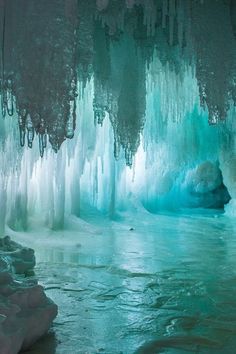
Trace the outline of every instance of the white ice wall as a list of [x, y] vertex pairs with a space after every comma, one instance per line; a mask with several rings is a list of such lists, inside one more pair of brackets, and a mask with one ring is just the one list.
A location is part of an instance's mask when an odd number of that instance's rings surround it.
[[[9, 117], [1, 120], [0, 173], [0, 232], [3, 233], [5, 221], [14, 229], [25, 228], [37, 220], [49, 227], [61, 229], [64, 225], [64, 218], [72, 214], [78, 216], [90, 207], [114, 217], [119, 210], [131, 207], [137, 201], [142, 203], [148, 210], [156, 212], [165, 209], [174, 209], [185, 207], [209, 206], [212, 202], [212, 191], [219, 186], [220, 173], [217, 166], [219, 160], [225, 183], [232, 198], [236, 198], [235, 145], [235, 127], [232, 116], [224, 126], [208, 125], [207, 112], [200, 108], [197, 82], [193, 68], [185, 64], [177, 74], [168, 64], [163, 64], [156, 58], [147, 71], [147, 95], [146, 122], [141, 138], [141, 143], [131, 168], [126, 166], [122, 151], [117, 162], [113, 155], [114, 144], [113, 131], [107, 115], [102, 127], [94, 124], [93, 109], [94, 88], [92, 80], [87, 86], [77, 105], [77, 127], [73, 140], [65, 141], [57, 155], [48, 147], [44, 157], [40, 158], [36, 140], [32, 149], [20, 147], [17, 120]], [[227, 139], [233, 139], [233, 147], [226, 144]], [[231, 202], [231, 215], [235, 204]], [[233, 107], [229, 114], [234, 115]]]

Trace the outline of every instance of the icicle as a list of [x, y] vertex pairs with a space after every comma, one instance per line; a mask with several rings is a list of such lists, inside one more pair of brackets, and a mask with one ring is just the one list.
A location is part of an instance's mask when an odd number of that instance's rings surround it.
[[95, 99], [94, 98], [93, 106], [94, 116], [94, 120], [95, 124], [98, 124], [102, 126], [106, 113], [104, 107], [98, 104], [100, 103], [96, 103]]
[[22, 148], [25, 144], [25, 125], [27, 113], [26, 109], [18, 109], [18, 122], [20, 134], [20, 144]]
[[28, 147], [31, 148], [32, 148], [32, 146], [34, 138], [34, 129], [30, 115], [31, 114], [27, 114], [26, 121], [27, 135]]
[[105, 113], [102, 109], [102, 107], [97, 106], [99, 105], [94, 105], [94, 119], [95, 123], [96, 123], [102, 126], [104, 118], [105, 118]]
[[4, 90], [1, 95], [1, 103], [2, 117], [5, 118], [6, 116], [6, 111], [7, 113], [6, 106], [4, 96]]
[[9, 116], [12, 116], [14, 112], [14, 108], [13, 93], [13, 84], [11, 79], [9, 78], [7, 81], [6, 99], [7, 111]]
[[219, 107], [215, 106], [213, 112], [212, 110], [211, 115], [209, 115], [208, 121], [210, 125], [214, 125], [218, 124], [218, 123], [220, 120]]
[[125, 155], [126, 165], [131, 168], [132, 167], [133, 157], [133, 153], [129, 150], [131, 149], [126, 149], [125, 151]]
[[8, 98], [7, 95], [7, 82], [6, 80], [2, 80], [2, 84], [1, 101], [2, 115], [4, 119], [6, 117], [8, 105], [7, 98]]
[[41, 159], [44, 155], [44, 151], [46, 147], [47, 143], [47, 135], [45, 134], [39, 134], [39, 148]]
[[47, 135], [45, 134], [43, 134], [43, 148], [45, 149], [47, 146]]
[[21, 127], [19, 128], [20, 132], [20, 143], [21, 147], [24, 147], [25, 143], [25, 129]]
[[43, 157], [44, 153], [43, 139], [43, 135], [41, 134], [39, 134], [39, 148], [41, 159]]
[[76, 105], [75, 100], [71, 101], [70, 100], [70, 105], [69, 116], [66, 125], [66, 137], [70, 139], [72, 139], [74, 136], [74, 127], [75, 117]]
[[117, 138], [115, 138], [114, 143], [114, 155], [115, 159], [118, 159], [120, 154], [120, 144]]
[[47, 142], [47, 137], [45, 123], [44, 119], [42, 118], [37, 114], [37, 120], [41, 121], [40, 122], [39, 129], [38, 128], [39, 138], [39, 148], [40, 156], [43, 157], [45, 148], [46, 148]]

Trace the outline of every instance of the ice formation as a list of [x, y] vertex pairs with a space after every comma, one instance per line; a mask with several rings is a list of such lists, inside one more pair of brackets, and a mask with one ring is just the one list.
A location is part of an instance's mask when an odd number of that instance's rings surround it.
[[8, 237], [0, 238], [0, 354], [16, 354], [22, 349], [27, 349], [44, 334], [46, 333], [57, 313], [57, 307], [45, 294], [43, 288], [34, 281], [26, 280], [22, 278], [17, 278], [15, 274], [25, 274], [33, 269], [35, 262], [34, 253], [32, 249], [25, 248], [14, 242]]
[[10, 268], [17, 274], [25, 274], [29, 271], [33, 269], [35, 265], [35, 259], [34, 252], [32, 249], [23, 247], [20, 245], [11, 240], [9, 236], [4, 237], [6, 238], [1, 238], [0, 241], [0, 252], [1, 258], [5, 260]]
[[[150, 212], [187, 207], [222, 207], [232, 198], [226, 209], [229, 214], [235, 214], [236, 185], [235, 178], [236, 140], [235, 136], [236, 70], [236, 40], [235, 5], [233, 1], [134, 0], [118, 1], [101, 0], [77, 1], [73, 0], [31, 1], [23, 0], [19, 2], [2, 0], [0, 21], [1, 35], [1, 86], [2, 116], [7, 118], [0, 120], [1, 145], [0, 150], [1, 171], [0, 178], [0, 231], [3, 235], [6, 222], [13, 230], [26, 229], [35, 223], [35, 217], [54, 229], [62, 228], [68, 215], [79, 215], [89, 208], [95, 208], [113, 217], [121, 210], [133, 206], [138, 199]], [[37, 134], [39, 142], [39, 151], [34, 141]], [[20, 149], [27, 142], [28, 148]]]

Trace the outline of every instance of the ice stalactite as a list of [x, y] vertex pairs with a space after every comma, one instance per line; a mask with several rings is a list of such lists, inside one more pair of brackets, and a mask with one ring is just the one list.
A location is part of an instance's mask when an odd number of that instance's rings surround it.
[[[22, 147], [26, 141], [30, 148], [36, 134], [38, 134], [40, 155], [42, 156], [49, 140], [54, 150], [58, 151], [64, 139], [73, 137], [75, 126], [75, 103], [77, 79], [85, 86], [94, 74], [97, 88], [99, 100], [104, 99], [103, 107], [94, 107], [100, 123], [106, 107], [109, 111], [109, 100], [115, 112], [117, 106], [120, 113], [111, 112], [116, 139], [117, 148], [121, 146], [126, 150], [127, 160], [131, 160], [131, 156], [137, 149], [128, 137], [121, 138], [122, 124], [129, 132], [128, 105], [132, 105], [131, 101], [122, 105], [122, 94], [126, 96], [125, 89], [132, 91], [136, 106], [144, 100], [141, 86], [145, 80], [145, 66], [151, 62], [154, 49], [161, 47], [159, 39], [164, 37], [166, 41], [165, 49], [160, 50], [163, 61], [172, 61], [168, 56], [169, 48], [175, 47], [178, 54], [184, 60], [191, 60], [196, 63], [196, 73], [199, 85], [202, 104], [206, 104], [211, 122], [225, 118], [230, 97], [234, 99], [234, 51], [235, 43], [232, 18], [229, 11], [234, 7], [220, 1], [216, 3], [196, 1], [192, 4], [185, 1], [164, 0], [156, 1], [151, 0], [145, 1], [139, 0], [122, 2], [100, 1], [91, 0], [88, 2], [69, 0], [49, 4], [45, 1], [29, 3], [25, 1], [19, 6], [11, 0], [2, 2], [3, 9], [1, 19], [2, 36], [1, 40], [2, 54], [1, 59], [2, 77], [1, 82], [2, 92], [3, 114], [13, 115], [13, 108], [16, 104], [20, 131], [20, 140]], [[126, 69], [120, 69], [119, 75], [134, 76], [133, 88], [128, 86], [132, 79], [128, 80], [127, 87], [123, 86], [119, 97], [108, 97], [116, 74], [112, 71], [106, 89], [96, 73], [97, 50], [96, 37], [98, 31], [103, 31], [107, 42], [111, 42], [110, 49], [104, 67], [110, 61], [115, 67], [116, 57], [122, 55], [124, 43], [128, 41], [129, 59]], [[218, 23], [223, 24], [228, 39], [225, 47], [223, 37], [216, 36]], [[227, 65], [216, 55], [219, 48], [224, 49], [227, 60]], [[141, 109], [137, 107], [137, 125], [142, 129]], [[206, 31], [212, 36], [210, 49], [206, 42]], [[136, 46], [141, 48], [142, 56], [136, 54]], [[226, 84], [222, 82], [222, 75], [227, 77]], [[111, 54], [117, 46], [117, 54]], [[139, 139], [137, 132], [136, 137], [136, 146]], [[217, 85], [218, 90], [213, 90], [214, 85]], [[120, 46], [114, 43], [119, 41]]]
[[144, 126], [145, 114], [145, 66], [142, 57], [137, 53], [134, 42], [127, 37], [123, 42], [124, 43], [113, 44], [111, 50], [112, 61], [111, 74], [109, 85], [109, 89], [111, 94], [111, 98], [110, 107], [108, 107], [109, 116], [114, 130], [115, 142], [115, 156], [119, 156], [118, 150], [120, 145], [124, 149], [126, 161], [128, 165], [132, 165], [132, 159], [136, 152], [140, 141], [140, 134]]
[[[226, 174], [227, 169], [220, 162], [220, 170], [218, 162], [221, 155], [222, 144], [231, 133], [231, 128], [227, 131], [225, 126], [209, 126], [206, 113], [200, 106], [197, 81], [191, 67], [183, 67], [179, 74], [169, 68], [168, 64], [163, 65], [157, 57], [148, 70], [146, 89], [146, 121], [139, 146], [131, 168], [126, 166], [124, 151], [117, 162], [113, 153], [114, 141], [114, 131], [107, 112], [105, 115], [102, 126], [94, 124], [94, 104], [95, 84], [92, 80], [84, 90], [83, 98], [78, 99], [76, 112], [77, 120], [74, 139], [63, 144], [58, 154], [48, 150], [42, 160], [39, 156], [37, 147], [22, 150], [18, 148], [16, 142], [17, 129], [14, 118], [10, 118], [12, 126], [4, 129], [12, 129], [12, 136], [7, 138], [7, 144], [14, 142], [15, 146], [8, 150], [7, 157], [9, 161], [19, 160], [18, 166], [11, 170], [6, 163], [5, 189], [0, 192], [6, 192], [5, 197], [6, 222], [13, 229], [31, 228], [39, 222], [54, 229], [66, 227], [69, 215], [83, 216], [88, 208], [93, 208], [113, 217], [122, 210], [132, 207], [135, 199], [150, 211], [155, 212], [165, 209], [175, 210], [182, 207], [222, 207], [230, 199], [223, 184], [225, 183], [231, 192]], [[1, 157], [5, 156], [5, 150], [1, 150]], [[234, 171], [231, 164], [229, 171]], [[177, 120], [171, 119], [173, 114]], [[227, 154], [229, 149], [225, 147]], [[222, 182], [221, 170], [223, 174]]]
[[[142, 136], [142, 145], [139, 149], [136, 157], [138, 161], [135, 167], [135, 179], [132, 185], [134, 195], [138, 195], [147, 209], [151, 211], [156, 211], [169, 208], [176, 209], [183, 207], [213, 207], [222, 206], [228, 201], [229, 197], [223, 183], [221, 173], [218, 166], [218, 156], [220, 149], [220, 140], [219, 127], [209, 127], [207, 120], [207, 114], [200, 106], [197, 83], [193, 69], [185, 64], [178, 72], [171, 70], [168, 64], [163, 65], [157, 57], [150, 67], [147, 82], [147, 99], [146, 122]], [[209, 183], [211, 177], [219, 182], [219, 187], [216, 182], [211, 190]], [[208, 186], [204, 191], [199, 192], [200, 179], [203, 185]], [[207, 139], [208, 145], [204, 144]]]
[[[194, 50], [196, 58], [196, 76], [198, 80], [200, 92], [201, 103], [207, 107], [209, 114], [209, 122], [215, 124], [220, 120], [225, 120], [230, 106], [230, 99], [235, 102], [236, 94], [236, 68], [235, 64], [236, 60], [236, 40], [233, 33], [230, 17], [230, 8], [227, 3], [221, 1], [216, 3], [209, 1], [206, 1], [200, 6], [194, 3], [192, 7], [192, 34]], [[221, 29], [219, 32], [219, 22], [221, 25]]]
[[[2, 171], [0, 178], [1, 208], [1, 233], [6, 222], [13, 229], [27, 229], [37, 217], [51, 228], [57, 229], [66, 226], [69, 214], [80, 216], [88, 207], [97, 209], [114, 217], [119, 210], [130, 207], [136, 197], [148, 210], [155, 212], [167, 208], [177, 209], [183, 207], [222, 207], [231, 198], [235, 199], [234, 155], [235, 147], [234, 109], [235, 93], [235, 25], [232, 15], [234, 4], [222, 1], [167, 1], [73, 1], [23, 1], [20, 6], [11, 0], [2, 2], [5, 6], [5, 19], [0, 15], [1, 41], [1, 97], [5, 119], [1, 121], [1, 137], [0, 156]], [[39, 139], [39, 149], [33, 142], [37, 134]], [[219, 23], [224, 29], [225, 41], [219, 29]], [[23, 149], [18, 148], [26, 142], [28, 146]], [[17, 118], [20, 132], [20, 139], [17, 126]], [[59, 153], [53, 154], [51, 147]], [[217, 123], [213, 127], [207, 123]]]
[[1, 24], [4, 28], [1, 44], [3, 52], [1, 65], [4, 69], [2, 76], [2, 100], [3, 114], [12, 115], [14, 105], [18, 115], [20, 134], [20, 140], [22, 147], [27, 142], [28, 146], [32, 147], [34, 135], [38, 133], [40, 154], [42, 155], [46, 146], [47, 135], [55, 151], [59, 149], [64, 139], [73, 137], [75, 118], [76, 74], [75, 65], [76, 45], [75, 37], [76, 33], [74, 24], [65, 17], [64, 1], [57, 3], [38, 2], [34, 1], [30, 3], [24, 2], [20, 5], [8, 0], [4, 5], [6, 15]]

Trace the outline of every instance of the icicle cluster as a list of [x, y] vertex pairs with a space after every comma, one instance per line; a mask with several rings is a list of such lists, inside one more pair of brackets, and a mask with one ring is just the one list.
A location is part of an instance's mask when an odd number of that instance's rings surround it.
[[[55, 229], [64, 227], [68, 214], [78, 215], [89, 206], [112, 215], [139, 201], [149, 210], [156, 211], [165, 208], [199, 206], [220, 207], [232, 197], [231, 205], [235, 205], [236, 196], [235, 177], [235, 81], [236, 23], [233, 15], [236, 11], [234, 4], [220, 0], [214, 3], [210, 0], [200, 1], [169, 0], [83, 1], [68, 0], [36, 1], [21, 0], [20, 5], [13, 0], [2, 2], [4, 10], [0, 15], [1, 41], [1, 86], [2, 116], [10, 116], [0, 120], [0, 232], [3, 233], [5, 222], [13, 229], [26, 229], [35, 216], [42, 218], [47, 225]], [[48, 139], [57, 154], [53, 154], [49, 146], [43, 159], [39, 158], [38, 149], [33, 142], [35, 135], [39, 137], [40, 155], [43, 155]], [[18, 149], [18, 128], [14, 122], [17, 116], [21, 145], [27, 144], [31, 149]], [[223, 120], [225, 124], [209, 125]], [[214, 183], [209, 183], [209, 175], [213, 177]], [[68, 138], [73, 138], [70, 142], [61, 143]]]
[[226, 118], [231, 99], [236, 102], [236, 45], [235, 32], [236, 24], [233, 14], [236, 12], [234, 2], [217, 1], [151, 0], [128, 0], [124, 1], [92, 0], [86, 1], [78, 0], [28, 1], [24, 0], [17, 4], [14, 0], [2, 0], [0, 17], [1, 69], [1, 104], [3, 117], [7, 115], [12, 116], [15, 108], [18, 115], [21, 145], [27, 144], [32, 147], [35, 134], [38, 134], [40, 155], [43, 156], [48, 138], [54, 150], [58, 151], [63, 141], [74, 136], [77, 87], [77, 80], [81, 83], [81, 95], [93, 76], [95, 86], [94, 101], [94, 112], [95, 122], [101, 124], [108, 113], [112, 124], [115, 138], [114, 149], [115, 156], [119, 155], [120, 146], [124, 149], [127, 163], [130, 166], [140, 143], [140, 134], [144, 126], [146, 70], [153, 60], [153, 52], [157, 51], [161, 62], [169, 65], [171, 70], [178, 71], [182, 61], [194, 67], [198, 82], [201, 105], [208, 109], [210, 123], [215, 123]]
[[75, 123], [75, 104], [77, 84], [77, 78], [75, 62], [76, 51], [75, 26], [65, 15], [64, 2], [59, 3], [53, 0], [49, 5], [46, 1], [37, 1], [16, 3], [10, 0], [4, 3], [4, 16], [0, 25], [3, 31], [1, 64], [2, 68], [1, 83], [2, 115], [12, 116], [15, 109], [17, 113], [20, 133], [20, 143], [23, 147], [26, 139], [28, 147], [32, 147], [35, 134], [38, 134], [40, 155], [42, 156], [46, 147], [48, 137], [54, 150], [58, 151], [63, 141], [67, 138], [73, 138]]

